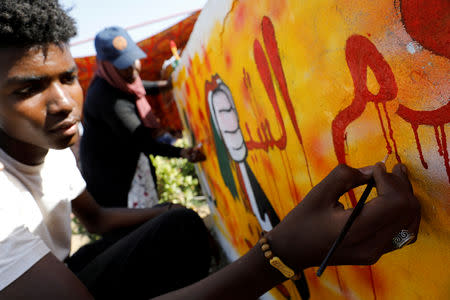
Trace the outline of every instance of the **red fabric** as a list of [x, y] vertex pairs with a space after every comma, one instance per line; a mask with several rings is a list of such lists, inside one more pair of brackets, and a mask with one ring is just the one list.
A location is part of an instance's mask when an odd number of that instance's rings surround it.
[[141, 79], [138, 75], [133, 83], [127, 83], [121, 76], [116, 69], [111, 63], [106, 61], [98, 60], [97, 63], [97, 70], [95, 75], [106, 80], [110, 85], [128, 94], [135, 96], [136, 100], [136, 105], [138, 113], [145, 127], [156, 128], [160, 127], [156, 117], [153, 113], [150, 105], [145, 97], [146, 93]]

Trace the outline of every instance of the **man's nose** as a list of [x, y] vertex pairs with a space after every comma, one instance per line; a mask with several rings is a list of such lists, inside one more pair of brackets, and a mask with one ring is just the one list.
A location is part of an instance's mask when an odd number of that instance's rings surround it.
[[57, 82], [53, 82], [49, 87], [48, 94], [49, 99], [47, 105], [49, 114], [53, 114], [68, 113], [73, 110], [73, 102], [68, 94], [64, 90], [61, 84]]

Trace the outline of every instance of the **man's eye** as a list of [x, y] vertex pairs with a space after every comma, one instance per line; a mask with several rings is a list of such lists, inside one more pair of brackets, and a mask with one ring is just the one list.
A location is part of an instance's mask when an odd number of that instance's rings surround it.
[[32, 85], [24, 87], [23, 87], [14, 91], [13, 94], [20, 97], [24, 97], [29, 96], [39, 91], [40, 87], [37, 85]]
[[61, 78], [61, 83], [66, 84], [71, 84], [75, 83], [78, 79], [78, 75], [74, 73], [73, 74], [69, 74], [65, 75]]

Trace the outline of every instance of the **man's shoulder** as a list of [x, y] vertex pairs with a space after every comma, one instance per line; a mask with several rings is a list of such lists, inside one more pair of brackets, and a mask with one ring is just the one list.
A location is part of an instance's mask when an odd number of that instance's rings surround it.
[[[22, 198], [28, 191], [22, 182], [7, 170], [2, 162], [0, 160], [0, 195], [1, 199], [5, 199], [6, 200]], [[0, 208], [9, 203], [11, 201], [0, 201]]]

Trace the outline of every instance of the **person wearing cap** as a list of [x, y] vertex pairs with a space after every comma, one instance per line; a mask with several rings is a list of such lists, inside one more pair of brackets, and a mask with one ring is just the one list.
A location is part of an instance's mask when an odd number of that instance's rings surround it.
[[[141, 50], [131, 38], [125, 29], [115, 26], [106, 28], [97, 34], [95, 40], [95, 46], [97, 54], [97, 72], [88, 89], [84, 109], [84, 133], [81, 140], [80, 150], [81, 168], [83, 176], [86, 181], [88, 190], [94, 197], [99, 204], [105, 207], [134, 207], [143, 199], [136, 199], [135, 189], [139, 190], [142, 198], [157, 198], [153, 179], [156, 175], [153, 166], [149, 160], [149, 154], [160, 155], [168, 157], [183, 157], [192, 162], [197, 162], [205, 159], [204, 155], [196, 148], [181, 148], [160, 142], [155, 137], [160, 131], [159, 124], [145, 96], [149, 93], [153, 93], [163, 86], [167, 87], [166, 81], [154, 82], [142, 81], [139, 75], [140, 67], [140, 59], [145, 58], [146, 54]], [[143, 174], [135, 174], [144, 167]]]

